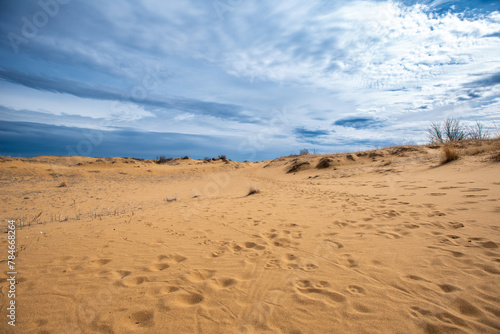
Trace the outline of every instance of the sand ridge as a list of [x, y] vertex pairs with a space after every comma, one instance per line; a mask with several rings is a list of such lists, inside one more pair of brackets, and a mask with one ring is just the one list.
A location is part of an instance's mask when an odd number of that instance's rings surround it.
[[[466, 155], [449, 164], [440, 165], [440, 148], [421, 146], [393, 148], [349, 154], [289, 157], [257, 163], [179, 160], [163, 165], [132, 159], [109, 159], [42, 157], [27, 159], [5, 159], [0, 163], [2, 188], [2, 220], [17, 219], [18, 226], [18, 325], [14, 331], [1, 321], [1, 332], [32, 333], [498, 333], [500, 329], [499, 283], [500, 265], [500, 189], [499, 164], [492, 161], [490, 152]], [[4, 297], [7, 286], [5, 271], [2, 267], [1, 291]], [[247, 197], [249, 187], [257, 187], [260, 192]], [[315, 168], [325, 158], [329, 159], [323, 168]], [[1, 307], [5, 311], [7, 298], [2, 298]]]

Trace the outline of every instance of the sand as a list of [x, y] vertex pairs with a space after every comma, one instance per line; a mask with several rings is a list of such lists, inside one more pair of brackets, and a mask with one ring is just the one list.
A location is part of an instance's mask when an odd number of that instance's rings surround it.
[[[7, 219], [17, 220], [16, 327], [7, 325], [8, 288], [7, 261], [1, 261], [1, 333], [500, 333], [500, 163], [492, 161], [490, 152], [477, 151], [441, 166], [441, 148], [430, 146], [390, 148], [348, 155], [331, 155], [316, 169], [323, 156], [284, 157], [270, 162], [244, 163], [220, 160], [209, 162], [181, 159], [160, 165], [150, 161], [116, 158], [111, 159], [44, 157], [25, 159], [3, 159], [0, 163], [2, 232], [6, 232]], [[7, 254], [7, 233], [2, 233], [1, 249]], [[261, 191], [247, 197], [250, 187]]]

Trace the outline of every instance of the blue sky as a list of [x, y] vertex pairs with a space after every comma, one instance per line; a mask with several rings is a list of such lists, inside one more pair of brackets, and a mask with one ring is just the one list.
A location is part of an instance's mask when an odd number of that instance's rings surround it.
[[0, 154], [16, 156], [56, 155], [121, 156], [153, 158], [159, 155], [200, 158], [224, 154], [235, 160], [262, 160], [298, 152], [302, 147], [324, 152], [338, 152], [427, 141], [426, 129], [431, 121], [439, 121], [451, 116], [461, 118], [465, 123], [479, 120], [489, 127], [500, 124], [500, 5], [495, 1], [337, 1], [315, 0], [308, 1], [202, 0], [168, 1], [145, 0], [112, 2], [67, 0], [0, 1]]

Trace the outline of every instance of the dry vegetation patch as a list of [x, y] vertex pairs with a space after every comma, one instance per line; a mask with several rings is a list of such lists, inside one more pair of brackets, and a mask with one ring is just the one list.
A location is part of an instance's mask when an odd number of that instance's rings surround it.
[[443, 151], [444, 155], [442, 160], [441, 163], [444, 164], [445, 164], [458, 159], [459, 157], [459, 153], [458, 149], [450, 145], [444, 145], [443, 147]]
[[307, 169], [310, 167], [310, 163], [308, 162], [303, 162], [295, 161], [288, 170], [287, 173], [293, 173]]

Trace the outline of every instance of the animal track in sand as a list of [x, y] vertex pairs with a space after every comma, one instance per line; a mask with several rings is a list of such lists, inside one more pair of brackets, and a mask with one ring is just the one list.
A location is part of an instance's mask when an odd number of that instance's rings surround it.
[[101, 266], [105, 265], [113, 260], [110, 259], [99, 259], [91, 261], [92, 264], [96, 266]]
[[326, 297], [327, 299], [336, 303], [340, 303], [346, 301], [346, 297], [339, 293], [326, 289], [331, 285], [325, 281], [313, 282], [309, 280], [299, 280], [294, 283], [296, 291], [302, 294], [307, 295], [318, 295], [321, 297]]
[[203, 302], [204, 298], [203, 294], [195, 293], [188, 292], [186, 293], [174, 294], [172, 299], [174, 303], [180, 306], [192, 306], [200, 303]]
[[455, 222], [449, 222], [448, 224], [450, 228], [456, 229], [461, 228], [465, 227], [463, 223]]
[[271, 259], [273, 260], [269, 260], [264, 266], [265, 269], [273, 269], [280, 268], [280, 261], [276, 259]]
[[332, 243], [333, 244], [335, 245], [335, 248], [340, 249], [344, 248], [344, 245], [339, 242], [334, 241], [329, 238], [325, 239], [324, 239], [321, 241], [328, 243], [329, 243], [330, 247]]
[[406, 277], [412, 280], [419, 281], [423, 281], [429, 283], [430, 283], [430, 281], [421, 277], [414, 275], [409, 275]]
[[134, 327], [153, 327], [154, 325], [154, 311], [148, 311], [144, 310], [146, 311], [141, 311], [135, 312], [129, 315], [128, 318], [128, 322], [129, 326]]
[[224, 250], [218, 250], [211, 253], [212, 258], [213, 257], [218, 257], [222, 256], [225, 252]]
[[356, 261], [354, 260], [350, 254], [343, 254], [343, 256], [347, 262], [348, 263], [347, 267], [351, 268], [355, 268], [359, 266], [358, 265]]
[[163, 261], [175, 264], [186, 261], [187, 259], [188, 258], [184, 256], [179, 254], [170, 254], [168, 255], [161, 255], [157, 256], [156, 261], [157, 262], [161, 262]]
[[293, 246], [300, 244], [292, 239], [302, 239], [302, 231], [292, 231], [287, 230], [279, 231], [272, 229], [262, 234], [263, 239], [267, 239], [270, 244], [277, 247], [283, 247], [285, 248]]
[[[448, 312], [441, 312], [443, 311], [433, 312], [416, 306], [412, 306], [410, 313], [412, 317], [417, 318], [424, 317], [424, 319], [419, 320], [419, 322], [423, 321], [423, 325], [427, 329], [427, 333], [467, 333], [455, 327], [449, 326], [450, 325], [456, 325], [462, 327], [467, 327], [466, 323], [463, 319]], [[433, 318], [439, 321], [438, 323], [428, 321], [429, 318]]]
[[112, 277], [115, 279], [122, 279], [130, 275], [131, 273], [130, 271], [122, 270], [120, 271], [115, 271], [111, 272]]
[[157, 263], [159, 264], [155, 264], [149, 267], [149, 270], [154, 271], [161, 271], [169, 268], [171, 266], [165, 263]]
[[442, 291], [446, 293], [450, 293], [452, 292], [462, 290], [452, 285], [446, 284], [441, 284], [437, 286], [442, 290]]
[[216, 287], [221, 289], [228, 288], [229, 288], [238, 284], [238, 282], [236, 279], [224, 277], [222, 278], [217, 278], [213, 279], [213, 283]]
[[204, 269], [199, 269], [197, 270], [193, 270], [184, 276], [188, 281], [193, 282], [201, 282], [206, 280], [210, 278], [215, 275], [216, 270]]
[[359, 286], [355, 285], [350, 285], [347, 287], [347, 291], [351, 294], [357, 296], [364, 295], [366, 294], [366, 290], [363, 288]]
[[319, 268], [318, 266], [312, 263], [307, 263], [309, 264], [305, 264], [299, 268], [305, 271], [313, 271]]
[[159, 293], [162, 294], [168, 294], [173, 293], [180, 290], [180, 288], [176, 286], [165, 286], [161, 288], [160, 287]]
[[482, 311], [476, 307], [468, 301], [461, 298], [456, 298], [453, 303], [453, 306], [458, 309], [459, 312], [463, 315], [471, 316], [474, 317], [478, 317], [482, 315]]
[[149, 282], [149, 280], [147, 277], [143, 276], [133, 277], [128, 277], [128, 276], [117, 282], [117, 283], [122, 285], [128, 287], [136, 286], [144, 283], [145, 282]]

